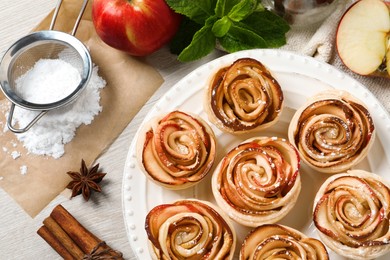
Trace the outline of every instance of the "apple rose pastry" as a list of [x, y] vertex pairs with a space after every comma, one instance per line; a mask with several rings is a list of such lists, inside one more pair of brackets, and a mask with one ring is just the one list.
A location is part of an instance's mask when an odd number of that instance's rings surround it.
[[234, 253], [236, 241], [236, 236], [233, 228], [228, 218], [223, 215], [224, 213], [219, 211], [215, 206], [208, 202], [197, 200], [180, 200], [172, 204], [165, 204], [157, 206], [150, 211], [146, 218], [145, 227], [150, 244], [149, 245], [150, 252], [153, 259], [232, 259]]
[[276, 122], [281, 113], [283, 101], [283, 93], [280, 86], [267, 68], [263, 64], [256, 60], [251, 58], [242, 58], [237, 60], [230, 66], [221, 68], [217, 73], [215, 73], [207, 88], [206, 94], [205, 109], [211, 122], [217, 126], [221, 131], [232, 133], [244, 133], [253, 130], [260, 130], [270, 126]]
[[298, 152], [287, 140], [275, 137], [256, 137], [245, 141], [233, 149], [221, 160], [213, 174], [212, 179], [212, 190], [215, 198], [218, 204], [232, 219], [241, 224], [246, 226], [255, 227], [263, 224], [274, 223], [280, 220], [292, 209], [295, 204], [301, 189], [301, 182], [299, 172], [300, 162]]
[[213, 130], [200, 117], [179, 111], [174, 111], [162, 117], [156, 117], [143, 127], [139, 134], [139, 138], [137, 141], [137, 157], [141, 168], [148, 177], [160, 185], [169, 189], [183, 189], [193, 185], [199, 182], [206, 176], [213, 164], [215, 157], [215, 149], [216, 145]]
[[266, 224], [256, 228], [249, 233], [242, 244], [239, 260], [253, 260], [262, 259], [266, 260], [281, 259], [299, 259], [303, 260], [307, 259], [314, 260], [325, 260], [329, 259], [328, 253], [324, 245], [317, 239], [307, 237], [307, 236], [297, 230], [286, 226], [274, 224]]
[[322, 241], [330, 248], [338, 254], [349, 258], [358, 259], [369, 259], [376, 258], [390, 251], [390, 232], [389, 215], [390, 193], [389, 186], [383, 182], [381, 177], [372, 173], [361, 170], [351, 170], [346, 173], [342, 173], [334, 175], [326, 180], [321, 187], [315, 197], [313, 219]]
[[290, 123], [288, 133], [289, 137], [289, 141], [297, 147], [304, 162], [314, 169], [321, 172], [332, 173], [342, 172], [347, 170], [354, 166], [365, 158], [375, 139], [375, 128], [372, 119], [368, 110], [361, 102], [345, 91], [329, 90], [315, 96], [299, 109], [295, 113]]

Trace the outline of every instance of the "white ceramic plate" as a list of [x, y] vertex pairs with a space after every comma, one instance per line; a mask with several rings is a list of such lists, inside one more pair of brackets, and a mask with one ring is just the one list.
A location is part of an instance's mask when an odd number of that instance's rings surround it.
[[[173, 110], [177, 109], [198, 114], [207, 121], [207, 116], [202, 107], [204, 87], [212, 74], [220, 67], [229, 65], [237, 59], [243, 57], [251, 57], [259, 60], [271, 70], [283, 89], [285, 101], [285, 106], [280, 119], [278, 123], [270, 129], [263, 131], [260, 135], [287, 137], [288, 124], [295, 110], [303, 104], [307, 98], [323, 90], [333, 88], [346, 90], [365, 102], [373, 118], [377, 131], [377, 136], [374, 145], [367, 158], [356, 167], [377, 173], [390, 180], [388, 174], [390, 167], [390, 139], [386, 137], [390, 132], [390, 118], [387, 112], [371, 92], [352, 78], [328, 64], [320, 62], [312, 58], [278, 50], [249, 50], [223, 56], [200, 67], [182, 79], [165, 94], [146, 116], [143, 123], [147, 122], [154, 116], [167, 113]], [[166, 190], [147, 180], [137, 165], [135, 152], [137, 133], [130, 147], [124, 171], [122, 193], [123, 212], [128, 239], [135, 254], [140, 260], [150, 259], [147, 243], [147, 237], [144, 227], [146, 214], [155, 206], [164, 203], [170, 203], [178, 199], [187, 198], [197, 198], [215, 203], [211, 190], [210, 178], [213, 171], [199, 184], [192, 188], [182, 191], [172, 191]], [[322, 183], [329, 175], [314, 172], [303, 164], [301, 168], [302, 189], [295, 208], [279, 223], [298, 229], [309, 236], [319, 238], [312, 223], [312, 213], [313, 200], [317, 190]], [[232, 148], [255, 134], [248, 134], [239, 137], [223, 133], [213, 126], [217, 139], [217, 156], [214, 168], [222, 157]], [[236, 230], [238, 237], [237, 249], [250, 229], [236, 224]], [[329, 250], [331, 259], [344, 259]], [[381, 259], [388, 259], [390, 255], [386, 256]]]

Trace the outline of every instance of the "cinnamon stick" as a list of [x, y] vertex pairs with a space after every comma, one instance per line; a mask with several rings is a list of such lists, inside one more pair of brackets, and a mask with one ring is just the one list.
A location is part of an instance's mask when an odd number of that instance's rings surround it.
[[81, 225], [62, 205], [57, 205], [53, 210], [51, 214], [50, 213], [51, 218], [55, 220], [58, 224], [69, 236], [78, 246], [85, 254], [88, 254], [102, 241], [93, 234]]
[[60, 256], [66, 260], [73, 260], [74, 258], [73, 256], [62, 244], [48, 229], [46, 226], [42, 226], [38, 229], [37, 233], [54, 249]]
[[43, 221], [44, 225], [38, 230], [38, 234], [56, 251], [66, 260], [71, 259], [114, 259], [123, 260], [122, 253], [111, 248], [103, 241], [98, 238], [79, 223], [65, 208], [58, 204], [53, 210], [48, 218]]
[[52, 235], [54, 235], [57, 239], [67, 250], [75, 259], [82, 259], [84, 255], [83, 251], [82, 251], [77, 245], [68, 235], [58, 224], [53, 218], [49, 217], [43, 221], [44, 226], [50, 231]]

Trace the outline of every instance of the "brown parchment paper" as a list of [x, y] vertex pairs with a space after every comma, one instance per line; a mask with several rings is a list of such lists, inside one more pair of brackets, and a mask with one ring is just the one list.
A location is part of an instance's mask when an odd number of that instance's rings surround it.
[[[106, 87], [101, 91], [101, 103], [103, 110], [89, 126], [82, 125], [77, 129], [75, 138], [69, 143], [65, 145], [65, 153], [60, 159], [29, 154], [11, 131], [2, 131], [6, 124], [6, 116], [10, 102], [0, 95], [0, 185], [30, 216], [34, 217], [53, 199], [63, 191], [70, 179], [66, 173], [68, 171], [78, 171], [82, 157], [90, 165], [98, 158], [123, 130], [144, 104], [162, 83], [163, 79], [155, 69], [139, 60], [104, 44], [96, 35], [91, 19], [91, 0], [88, 6], [78, 28], [76, 36], [86, 44], [90, 50], [93, 62], [99, 67], [99, 75], [105, 79], [107, 83]], [[62, 4], [54, 29], [67, 32], [71, 31], [80, 8], [82, 1], [72, 0], [65, 0]], [[53, 11], [34, 29], [38, 30], [45, 30], [49, 28]], [[15, 159], [11, 156], [14, 151], [19, 152], [21, 156]], [[21, 166], [27, 166], [27, 174], [22, 175]]]

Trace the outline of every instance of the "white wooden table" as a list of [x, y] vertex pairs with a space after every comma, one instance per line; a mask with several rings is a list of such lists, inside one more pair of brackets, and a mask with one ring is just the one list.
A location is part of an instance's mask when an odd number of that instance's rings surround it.
[[[202, 64], [224, 54], [218, 51], [199, 61], [186, 64], [180, 63], [164, 48], [144, 60], [154, 66], [164, 78], [165, 82], [155, 94], [145, 105], [134, 119], [119, 137], [101, 157], [98, 161], [109, 174], [105, 184], [103, 194], [94, 197], [88, 203], [84, 202], [81, 195], [70, 200], [61, 195], [57, 196], [38, 216], [33, 219], [22, 210], [4, 190], [0, 189], [0, 259], [60, 259], [56, 252], [43, 240], [36, 233], [42, 222], [49, 214], [54, 206], [60, 203], [66, 208], [88, 229], [117, 250], [121, 251], [126, 259], [134, 258], [130, 245], [128, 241], [122, 214], [121, 197], [122, 175], [128, 150], [133, 137], [144, 116], [158, 99], [164, 93], [181, 78]], [[0, 0], [0, 57], [12, 43], [32, 30], [56, 5], [56, 0], [37, 0], [33, 1], [19, 0]], [[373, 79], [373, 86], [371, 90], [389, 111], [390, 89], [386, 90], [386, 85], [390, 87], [389, 81], [384, 81]], [[334, 63], [340, 68], [340, 62], [335, 59]], [[364, 83], [366, 79], [356, 78]]]

